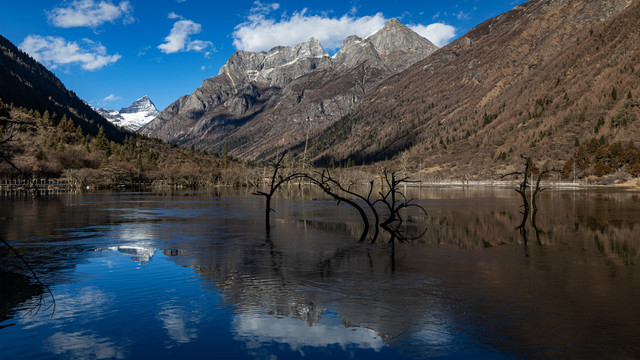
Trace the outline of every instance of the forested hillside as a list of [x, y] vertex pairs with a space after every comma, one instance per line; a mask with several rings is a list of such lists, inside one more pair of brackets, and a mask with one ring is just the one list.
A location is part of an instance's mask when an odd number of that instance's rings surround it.
[[122, 142], [128, 134], [110, 123], [95, 111], [72, 91], [68, 90], [56, 76], [41, 64], [19, 49], [7, 39], [0, 35], [0, 100], [6, 104], [37, 111], [41, 114], [48, 113], [57, 115], [52, 121], [60, 121], [64, 115], [73, 122], [75, 126], [80, 126], [84, 133], [97, 136], [100, 126], [109, 139]]

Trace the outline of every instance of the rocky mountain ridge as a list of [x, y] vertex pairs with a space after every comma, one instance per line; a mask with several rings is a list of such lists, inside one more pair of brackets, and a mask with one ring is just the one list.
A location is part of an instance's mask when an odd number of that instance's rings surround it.
[[118, 111], [101, 108], [94, 108], [94, 110], [115, 125], [121, 126], [130, 130], [136, 131], [154, 119], [159, 113], [159, 112], [147, 95], [145, 95], [141, 98], [136, 100], [128, 107], [122, 108]]
[[[639, 115], [633, 101], [639, 95], [633, 85], [638, 76], [633, 61], [638, 59], [639, 42], [637, 25], [640, 20], [640, 3], [627, 0], [599, 2], [576, 0], [558, 1], [532, 0], [477, 26], [466, 34], [400, 74], [385, 81], [367, 96], [354, 111], [329, 127], [310, 143], [309, 155], [320, 164], [374, 162], [392, 158], [406, 150], [415, 169], [432, 178], [468, 177], [485, 179], [514, 170], [513, 166], [522, 166], [520, 155], [530, 156], [551, 167], [560, 168], [582, 143], [597, 137], [601, 142], [628, 141], [640, 132], [636, 120]], [[626, 127], [611, 124], [626, 123]]]
[[189, 95], [183, 96], [160, 113], [156, 119], [142, 128], [141, 133], [183, 145], [191, 145], [211, 151], [221, 151], [225, 146], [233, 156], [265, 161], [281, 150], [298, 146], [308, 138], [318, 134], [357, 105], [366, 93], [388, 78], [435, 51], [437, 47], [396, 20], [390, 20], [384, 28], [364, 39], [354, 36], [345, 39], [340, 50], [332, 57], [325, 52], [319, 42], [313, 38], [304, 43], [292, 47], [278, 46], [268, 52], [255, 53], [240, 51], [231, 56], [217, 76], [204, 80], [202, 86]]

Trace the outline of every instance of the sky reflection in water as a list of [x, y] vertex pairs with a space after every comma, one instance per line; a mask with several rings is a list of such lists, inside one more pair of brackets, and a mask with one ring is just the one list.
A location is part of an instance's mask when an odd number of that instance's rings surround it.
[[640, 310], [634, 303], [640, 294], [638, 275], [639, 202], [630, 195], [550, 193], [539, 204], [548, 210], [537, 215], [542, 246], [531, 237], [526, 245], [515, 228], [520, 222], [517, 198], [513, 191], [465, 192], [440, 190], [430, 192], [422, 203], [431, 213], [427, 218], [414, 218], [405, 231], [420, 231], [421, 226], [428, 226], [427, 236], [412, 244], [357, 243], [359, 224], [357, 214], [330, 201], [276, 199], [271, 235], [264, 235], [262, 199], [239, 197], [192, 197], [143, 194], [86, 194], [38, 202], [11, 200], [0, 212], [3, 222], [0, 234], [21, 250], [54, 291], [57, 306], [54, 316], [45, 311], [30, 317], [27, 303], [2, 316], [0, 354], [7, 358], [207, 358], [213, 355], [223, 358], [409, 358], [450, 358], [591, 357], [605, 354], [632, 357], [639, 354]]

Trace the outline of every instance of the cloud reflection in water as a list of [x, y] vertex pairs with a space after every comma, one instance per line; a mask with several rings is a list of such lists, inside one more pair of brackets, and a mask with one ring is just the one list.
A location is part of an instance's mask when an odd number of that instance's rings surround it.
[[316, 326], [309, 326], [305, 321], [283, 317], [275, 317], [264, 314], [243, 313], [235, 316], [231, 326], [236, 340], [245, 342], [248, 349], [258, 349], [269, 343], [274, 342], [288, 345], [292, 351], [303, 352], [303, 347], [326, 347], [330, 345], [338, 345], [344, 350], [351, 348], [371, 349], [378, 352], [385, 346], [384, 342], [373, 330], [362, 328], [346, 328], [337, 317], [325, 314]]
[[[162, 325], [170, 339], [177, 344], [184, 344], [190, 342], [198, 337], [197, 329], [201, 320], [201, 316], [194, 310], [190, 314], [182, 307], [166, 303], [168, 304], [163, 304], [162, 309], [156, 317], [162, 322]], [[172, 348], [173, 344], [167, 346], [167, 348]]]
[[123, 347], [117, 345], [114, 341], [107, 337], [101, 337], [93, 331], [79, 331], [71, 333], [57, 332], [48, 338], [45, 345], [51, 353], [70, 359], [123, 359], [127, 358], [126, 351]]

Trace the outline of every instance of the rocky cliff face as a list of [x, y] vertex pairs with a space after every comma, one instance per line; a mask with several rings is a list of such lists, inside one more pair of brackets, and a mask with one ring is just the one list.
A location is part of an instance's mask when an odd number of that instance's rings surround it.
[[159, 113], [159, 112], [147, 95], [133, 102], [129, 107], [123, 108], [118, 111], [101, 108], [95, 109], [98, 113], [115, 125], [121, 126], [133, 131], [136, 131], [154, 119]]
[[203, 85], [190, 95], [183, 96], [160, 113], [156, 119], [142, 128], [141, 133], [183, 145], [191, 145], [211, 151], [220, 151], [226, 145], [232, 155], [257, 160], [268, 159], [278, 152], [298, 146], [309, 136], [315, 136], [357, 105], [366, 93], [388, 78], [435, 51], [437, 47], [397, 21], [392, 19], [384, 28], [364, 39], [354, 36], [345, 39], [342, 47], [333, 58], [328, 55], [314, 37], [304, 43], [290, 47], [276, 47], [265, 53], [238, 52], [230, 57], [217, 76], [204, 80]]

